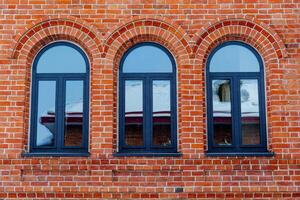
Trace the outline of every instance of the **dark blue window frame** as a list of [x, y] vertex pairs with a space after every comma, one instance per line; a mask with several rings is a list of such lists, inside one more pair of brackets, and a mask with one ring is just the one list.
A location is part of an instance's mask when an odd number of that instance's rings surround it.
[[[265, 98], [264, 73], [263, 62], [260, 56], [256, 50], [249, 45], [239, 41], [228, 41], [230, 42], [225, 42], [215, 48], [212, 52], [208, 58], [206, 67], [207, 103], [207, 121], [208, 129], [207, 127], [208, 141], [208, 149], [206, 153], [209, 156], [272, 156], [272, 153], [268, 152], [267, 147], [266, 125]], [[213, 105], [212, 82], [214, 80], [230, 80], [231, 101], [232, 125], [232, 145], [228, 146], [223, 146], [215, 145], [213, 139]], [[240, 83], [239, 85], [241, 79], [256, 79], [258, 82], [258, 89], [260, 125], [260, 145], [243, 145], [242, 143], [241, 120], [240, 116], [241, 112], [240, 91]], [[239, 45], [245, 47], [251, 51], [256, 57], [259, 63], [259, 72], [210, 72], [210, 62], [215, 53], [220, 49], [229, 45]]]
[[[30, 135], [30, 146], [29, 153], [24, 153], [23, 156], [89, 156], [88, 149], [89, 113], [89, 62], [87, 57], [83, 50], [79, 47], [71, 43], [63, 41], [52, 43], [44, 47], [37, 55], [35, 59], [33, 64], [32, 75], [31, 118]], [[55, 124], [56, 128], [55, 143], [53, 147], [45, 146], [40, 147], [36, 146], [37, 128], [36, 129], [37, 117], [38, 93], [38, 85], [39, 81], [45, 81], [55, 81], [56, 85], [55, 104], [56, 122]], [[83, 81], [83, 117], [82, 140], [82, 146], [70, 147], [64, 146], [64, 121], [65, 111], [66, 85], [66, 81]], [[78, 51], [84, 59], [86, 67], [86, 73], [37, 73], [37, 64], [40, 58], [44, 52], [51, 48], [57, 46], [67, 46], [72, 48]]]
[[[177, 119], [176, 78], [176, 66], [175, 61], [171, 53], [164, 47], [158, 44], [150, 42], [144, 42], [136, 45], [127, 50], [123, 56], [120, 63], [119, 74], [119, 151], [116, 156], [173, 156], [178, 156], [181, 155], [177, 153]], [[154, 146], [152, 143], [152, 81], [156, 80], [169, 80], [171, 93], [170, 92], [171, 103], [170, 101], [171, 109], [171, 143], [172, 145], [164, 147], [158, 146]], [[143, 84], [143, 132], [144, 146], [126, 146], [125, 143], [125, 80], [142, 80]], [[168, 73], [126, 73], [123, 72], [123, 65], [126, 58], [132, 51], [139, 47], [148, 45], [156, 47], [164, 51], [168, 56], [172, 64], [172, 72]]]

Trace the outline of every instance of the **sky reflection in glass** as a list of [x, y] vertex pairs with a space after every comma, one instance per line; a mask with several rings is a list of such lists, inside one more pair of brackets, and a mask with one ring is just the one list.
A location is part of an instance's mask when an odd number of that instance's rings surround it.
[[240, 45], [236, 45], [232, 44], [233, 45], [228, 45], [221, 48], [216, 51], [211, 60], [209, 65], [210, 67], [210, 72], [260, 72], [259, 63], [256, 57], [252, 51], [245, 47]]
[[136, 48], [129, 53], [126, 58], [123, 64], [123, 72], [128, 73], [167, 73], [172, 72], [172, 63], [168, 55], [161, 49], [152, 45], [145, 45]]
[[56, 82], [54, 81], [39, 81], [38, 84], [39, 84], [38, 89], [38, 104], [37, 125], [36, 123], [37, 128], [36, 145], [39, 146], [53, 146], [54, 144], [54, 137], [56, 133], [55, 126], [56, 122], [55, 118], [56, 118], [55, 108], [56, 94]]
[[40, 57], [37, 64], [37, 73], [85, 73], [86, 71], [86, 64], [84, 59], [82, 55], [75, 49], [69, 46], [65, 45], [57, 45], [46, 50]]

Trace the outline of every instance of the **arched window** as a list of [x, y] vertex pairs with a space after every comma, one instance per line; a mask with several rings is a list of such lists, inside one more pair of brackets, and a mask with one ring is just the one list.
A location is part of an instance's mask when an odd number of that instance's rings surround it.
[[53, 155], [85, 155], [88, 151], [88, 105], [89, 93], [88, 89], [89, 81], [89, 67], [88, 60], [82, 49], [72, 43], [64, 42], [55, 42], [44, 47], [37, 55], [33, 63], [32, 76], [32, 91], [31, 114], [30, 149], [30, 154]]
[[120, 64], [119, 81], [119, 152], [124, 153], [146, 155], [149, 153], [177, 153], [176, 128], [176, 75], [175, 62], [169, 51], [160, 45], [146, 42], [138, 44], [129, 49], [123, 57]]
[[267, 152], [265, 109], [265, 101], [264, 80], [263, 63], [261, 58], [254, 48], [244, 43], [235, 41], [223, 43], [213, 50], [208, 59], [207, 68], [207, 106], [208, 128], [208, 153], [212, 155], [221, 155], [217, 153], [222, 153], [228, 155], [244, 155], [255, 152]]

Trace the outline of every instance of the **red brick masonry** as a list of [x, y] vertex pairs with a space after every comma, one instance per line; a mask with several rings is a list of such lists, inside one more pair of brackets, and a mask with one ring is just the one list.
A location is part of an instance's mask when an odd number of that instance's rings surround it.
[[[292, 0], [131, 0], [0, 0], [0, 198], [22, 199], [27, 198], [65, 198], [148, 199], [205, 199], [300, 199], [300, 0]], [[272, 157], [209, 157], [205, 155], [207, 141], [206, 128], [205, 73], [206, 60], [212, 49], [223, 42], [230, 40], [243, 41], [255, 47], [263, 59], [265, 69], [268, 149], [276, 155]], [[89, 157], [58, 158], [50, 157], [22, 157], [22, 153], [28, 151], [31, 68], [34, 57], [43, 46], [56, 40], [65, 40], [75, 42], [86, 51], [90, 60], [91, 71], [90, 92], [90, 108]], [[177, 64], [178, 128], [178, 147], [181, 157], [114, 157], [113, 153], [117, 151], [117, 84], [118, 64], [124, 52], [133, 45], [143, 41], [152, 41], [162, 44], [173, 54]]]

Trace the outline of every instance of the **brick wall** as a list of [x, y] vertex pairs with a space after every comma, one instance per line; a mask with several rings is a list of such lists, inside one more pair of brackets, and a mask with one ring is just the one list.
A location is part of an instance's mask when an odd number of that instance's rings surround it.
[[[246, 198], [269, 199], [300, 199], [300, 52], [300, 2], [296, 0], [262, 0], [258, 1], [242, 0], [96, 0], [0, 0], [0, 198], [91, 198], [124, 199], [129, 198], [144, 199], [148, 198], [161, 199], [195, 199], [208, 198], [239, 199]], [[30, 98], [31, 65], [35, 55], [45, 45], [56, 40], [67, 40], [79, 44], [87, 53], [91, 63], [90, 102], [90, 157], [67, 158], [35, 157], [37, 158], [22, 157], [22, 153], [28, 151], [28, 138]], [[212, 49], [217, 45], [227, 40], [236, 40], [243, 41], [253, 46], [258, 50], [264, 61], [266, 85], [268, 149], [275, 153], [275, 157], [208, 157], [204, 154], [207, 147], [205, 88], [205, 62]], [[118, 64], [124, 52], [133, 45], [143, 41], [151, 41], [163, 44], [174, 56], [177, 64], [178, 86], [178, 149], [182, 153], [182, 157], [115, 157], [111, 155], [117, 150], [117, 80]]]

